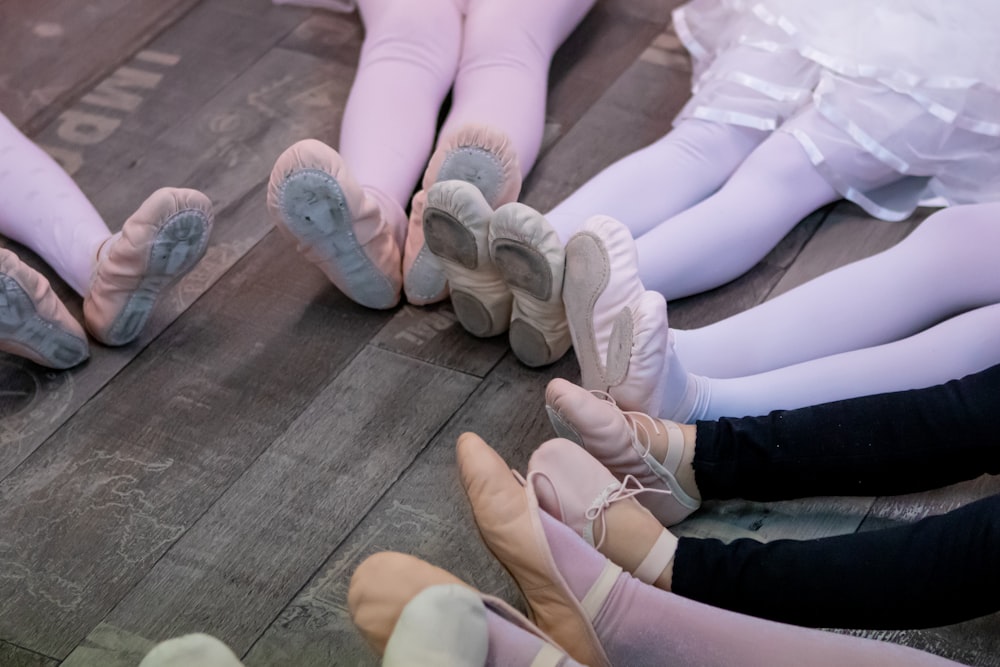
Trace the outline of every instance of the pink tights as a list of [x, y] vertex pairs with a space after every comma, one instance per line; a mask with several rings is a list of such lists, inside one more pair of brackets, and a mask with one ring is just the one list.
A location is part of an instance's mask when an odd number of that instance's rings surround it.
[[592, 0], [359, 0], [359, 8], [366, 32], [358, 70], [345, 110], [341, 128], [340, 151], [360, 185], [377, 189], [405, 207], [432, 151], [438, 114], [448, 90], [453, 89], [452, 105], [441, 132], [442, 137], [470, 122], [490, 125], [508, 134], [517, 152], [523, 173], [528, 171], [537, 157], [543, 133], [548, 70], [554, 52], [596, 1]]
[[[594, 620], [595, 630], [612, 664], [639, 667], [645, 665], [763, 667], [775, 667], [810, 664], [819, 667], [847, 665], [881, 667], [917, 667], [957, 664], [935, 656], [893, 644], [798, 627], [755, 618], [701, 604], [649, 586], [623, 572]], [[555, 563], [575, 594], [581, 599], [603, 569], [605, 557], [588, 545], [569, 528], [543, 513], [542, 522]]]
[[63, 278], [75, 291], [84, 297], [89, 291], [89, 283], [99, 247], [112, 234], [101, 216], [67, 173], [49, 156], [20, 132], [6, 117], [0, 114], [0, 233], [33, 250]]

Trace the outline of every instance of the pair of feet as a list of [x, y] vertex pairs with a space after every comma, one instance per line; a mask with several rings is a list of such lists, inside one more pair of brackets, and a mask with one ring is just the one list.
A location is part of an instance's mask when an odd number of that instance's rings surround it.
[[[637, 588], [656, 581], [672, 559], [675, 541], [611, 474], [575, 444], [561, 438], [544, 444], [532, 457], [527, 480], [510, 469], [494, 450], [474, 434], [466, 433], [458, 440], [457, 455], [461, 480], [483, 541], [514, 578], [527, 602], [531, 622], [499, 600], [475, 591], [450, 574], [410, 556], [393, 553], [375, 554], [360, 565], [352, 578], [348, 599], [354, 621], [377, 653], [430, 645], [442, 655], [463, 657], [453, 664], [482, 665], [487, 649], [497, 664], [580, 664], [594, 666], [629, 663], [622, 657], [635, 648], [619, 645], [628, 634], [620, 631], [638, 611], [629, 602]], [[651, 544], [644, 544], [642, 533], [624, 534], [622, 516], [602, 523], [601, 517], [611, 503], [625, 505], [655, 526]], [[592, 547], [613, 541], [633, 550], [646, 546], [649, 556], [625, 559], [635, 578]], [[565, 396], [563, 386], [549, 389], [567, 421], [580, 416], [588, 423], [575, 424], [587, 432], [595, 421], [592, 415], [577, 415], [578, 404], [587, 409], [581, 396]]]
[[[124, 224], [121, 232], [108, 237], [98, 252], [88, 294], [84, 296], [83, 313], [86, 330], [102, 344], [117, 346], [132, 342], [141, 334], [160, 294], [194, 267], [205, 252], [213, 222], [212, 203], [203, 193], [188, 189], [162, 188], [151, 195]], [[22, 356], [47, 367], [61, 369], [73, 367], [90, 357], [87, 334], [54, 293], [46, 279], [8, 250], [0, 249], [0, 350]]]
[[321, 269], [334, 284], [351, 299], [368, 307], [382, 309], [395, 307], [404, 291], [409, 303], [423, 305], [440, 301], [448, 296], [447, 280], [440, 264], [424, 243], [423, 216], [428, 189], [438, 181], [461, 180], [470, 183], [492, 207], [515, 200], [520, 192], [521, 176], [516, 154], [505, 135], [485, 126], [469, 125], [442, 141], [432, 156], [424, 173], [421, 190], [414, 196], [408, 220], [402, 206], [374, 188], [357, 183], [339, 153], [313, 138], [295, 143], [278, 158], [272, 171], [268, 191], [268, 207], [278, 227], [295, 239], [301, 252]]

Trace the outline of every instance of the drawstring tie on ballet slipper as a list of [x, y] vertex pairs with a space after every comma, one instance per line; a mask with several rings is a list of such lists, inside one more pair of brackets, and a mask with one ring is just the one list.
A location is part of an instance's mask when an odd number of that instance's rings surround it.
[[[645, 487], [633, 475], [626, 475], [621, 481], [610, 484], [602, 491], [587, 510], [585, 516], [589, 522], [586, 529], [589, 534], [583, 536], [598, 549], [603, 545], [607, 533], [605, 513], [614, 503], [634, 497], [642, 493], [651, 493], [667, 495], [673, 495], [670, 490]], [[595, 541], [593, 526], [599, 519], [602, 537]]]

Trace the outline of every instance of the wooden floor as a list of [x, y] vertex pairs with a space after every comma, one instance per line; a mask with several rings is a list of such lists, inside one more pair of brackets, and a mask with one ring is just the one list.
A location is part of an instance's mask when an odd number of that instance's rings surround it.
[[[543, 387], [552, 377], [579, 377], [572, 355], [544, 371], [526, 369], [513, 358], [503, 337], [480, 342], [462, 332], [448, 306], [372, 312], [347, 301], [274, 230], [265, 210], [264, 189], [273, 160], [291, 142], [311, 135], [333, 143], [362, 40], [358, 18], [269, 5], [268, 0], [37, 0], [5, 6], [0, 31], [0, 109], [66, 166], [114, 229], [152, 189], [167, 184], [200, 188], [216, 203], [217, 227], [205, 261], [167, 297], [141, 341], [123, 349], [93, 348], [91, 361], [71, 372], [51, 372], [9, 356], [0, 362], [0, 665], [132, 667], [155, 641], [190, 631], [207, 631], [226, 641], [250, 666], [375, 664], [349, 623], [344, 598], [350, 572], [369, 553], [390, 548], [420, 555], [485, 590], [517, 601], [515, 588], [478, 542], [453, 466], [453, 445], [460, 431], [475, 430], [520, 468], [534, 447], [552, 435], [542, 408]], [[526, 183], [523, 200], [543, 211], [605, 165], [664, 133], [686, 96], [690, 64], [669, 28], [669, 3], [655, 0], [602, 0], [560, 51], [553, 69], [546, 142], [541, 159]], [[836, 266], [883, 249], [903, 238], [917, 224], [876, 222], [843, 203], [811, 215], [747, 276], [713, 293], [671, 304], [671, 322], [681, 328], [701, 325], [746, 308]], [[872, 529], [941, 512], [1000, 489], [997, 479], [985, 478], [944, 490], [902, 498], [813, 499], [784, 503], [713, 502], [680, 527], [683, 534], [804, 538]], [[1000, 665], [1000, 627], [996, 618], [921, 632], [867, 633], [979, 665]], [[80, 299], [50, 276], [76, 315]]]

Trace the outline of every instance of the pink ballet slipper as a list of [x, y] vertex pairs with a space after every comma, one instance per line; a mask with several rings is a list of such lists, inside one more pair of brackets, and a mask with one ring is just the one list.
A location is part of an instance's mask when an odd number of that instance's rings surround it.
[[406, 223], [404, 212], [399, 205], [372, 188], [362, 188], [354, 179], [338, 153], [320, 141], [309, 139], [294, 144], [278, 158], [271, 173], [267, 199], [268, 207], [279, 229], [290, 235], [298, 244], [298, 249], [312, 262], [317, 265], [337, 288], [354, 301], [369, 308], [388, 309], [398, 304], [402, 284], [400, 246]]
[[[510, 659], [512, 653], [528, 658], [524, 665], [554, 665], [567, 656], [553, 641], [519, 612], [499, 598], [482, 594], [447, 572], [409, 555], [382, 551], [371, 556], [360, 564], [351, 578], [348, 594], [348, 603], [353, 621], [376, 653], [384, 656], [383, 665], [422, 667], [481, 667], [490, 653], [503, 664], [519, 664]], [[492, 637], [497, 637], [502, 645], [492, 645]], [[518, 634], [504, 624], [523, 631]], [[499, 626], [500, 632], [490, 630]]]
[[210, 200], [203, 193], [190, 189], [163, 188], [153, 192], [124, 224], [121, 231], [108, 239], [99, 250], [96, 267], [83, 306], [85, 326], [95, 338], [108, 345], [123, 345], [133, 341], [140, 335], [160, 295], [193, 268], [205, 254], [214, 219]]
[[497, 335], [507, 330], [510, 324], [513, 295], [490, 257], [488, 242], [488, 228], [493, 211], [475, 186], [464, 181], [452, 180], [439, 183], [429, 189], [424, 214], [424, 233], [427, 246], [438, 258], [447, 278], [450, 287], [452, 304], [459, 321], [468, 332], [480, 338]]
[[139, 667], [243, 667], [243, 664], [223, 642], [209, 635], [196, 633], [170, 639], [156, 645], [139, 663]]
[[488, 206], [492, 209], [516, 200], [520, 191], [522, 177], [516, 153], [508, 138], [501, 132], [487, 126], [470, 124], [462, 127], [441, 141], [433, 154], [423, 175], [422, 188], [413, 198], [403, 258], [404, 290], [409, 302], [420, 305], [440, 301], [448, 296], [446, 272], [425, 243], [422, 213], [426, 192], [436, 183], [451, 180], [461, 180], [472, 184], [481, 192]]
[[562, 298], [565, 252], [557, 235], [542, 215], [533, 209], [520, 203], [509, 203], [497, 209], [492, 216], [489, 227], [489, 248], [491, 258], [513, 296], [513, 301], [509, 335], [511, 347], [518, 359], [530, 367], [544, 366], [560, 359], [570, 347], [571, 339]]
[[[611, 399], [605, 400], [597, 395], [563, 379], [553, 379], [546, 388], [546, 411], [557, 434], [582, 446], [617, 478], [634, 477], [644, 488], [670, 492], [642, 494], [636, 497], [664, 526], [677, 524], [700, 507], [700, 501], [690, 496], [675, 478], [684, 452], [684, 436], [677, 424], [639, 413], [623, 412], [617, 408]], [[667, 454], [662, 462], [652, 455], [650, 445], [654, 440], [665, 441]]]
[[[528, 468], [528, 484], [537, 496], [540, 507], [550, 515], [568, 526], [597, 550], [609, 538], [603, 512], [614, 503], [632, 504], [636, 511], [646, 513], [651, 521], [656, 519], [636, 501], [642, 495], [669, 495], [670, 491], [646, 489], [630, 475], [620, 482], [600, 462], [569, 440], [555, 439], [544, 443], [532, 454]], [[676, 550], [677, 539], [664, 529], [640, 564], [631, 573], [644, 583], [653, 584], [670, 563]], [[598, 522], [601, 527], [601, 538], [596, 538]]]
[[540, 629], [555, 639], [575, 660], [592, 667], [609, 667], [611, 663], [601, 644], [593, 625], [614, 583], [623, 570], [608, 561], [587, 594], [579, 598], [558, 569], [549, 548], [542, 522], [542, 514], [533, 490], [505, 464], [498, 454], [475, 434], [465, 433], [458, 439], [457, 454], [460, 477], [473, 511], [473, 515], [486, 546], [513, 576], [528, 604], [534, 621]]
[[64, 369], [78, 365], [90, 356], [86, 333], [51, 289], [49, 282], [40, 274], [22, 261], [11, 251], [0, 248], [0, 350], [22, 357], [49, 368]]
[[581, 230], [570, 239], [566, 246], [566, 269], [563, 294], [570, 331], [585, 388], [607, 392], [625, 409], [657, 414], [662, 399], [661, 377], [664, 371], [669, 338], [665, 301], [660, 294], [645, 290], [639, 278], [635, 245], [627, 228], [609, 216], [595, 216], [587, 221]]

